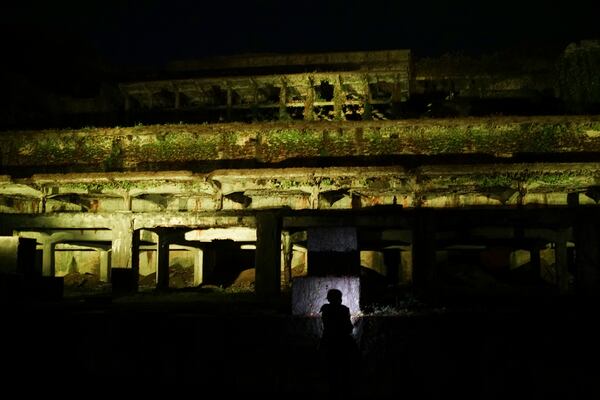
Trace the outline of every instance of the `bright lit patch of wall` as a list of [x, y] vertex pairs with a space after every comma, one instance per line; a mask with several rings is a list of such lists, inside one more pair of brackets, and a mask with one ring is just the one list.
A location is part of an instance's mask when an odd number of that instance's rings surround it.
[[213, 240], [232, 240], [238, 242], [252, 242], [256, 241], [256, 229], [244, 227], [233, 227], [231, 228], [214, 228], [193, 230], [186, 233], [185, 235], [185, 239], [191, 241], [209, 242]]

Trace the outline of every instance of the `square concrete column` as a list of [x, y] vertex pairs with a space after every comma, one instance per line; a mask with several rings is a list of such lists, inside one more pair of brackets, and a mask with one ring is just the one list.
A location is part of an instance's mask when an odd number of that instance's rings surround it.
[[36, 240], [14, 236], [0, 236], [0, 273], [13, 274], [22, 274], [28, 277], [32, 274], [35, 258]]
[[279, 118], [280, 120], [284, 120], [289, 119], [289, 115], [287, 111], [288, 92], [287, 87], [287, 83], [284, 78], [281, 81], [281, 87], [279, 95]]
[[413, 284], [416, 289], [427, 289], [435, 278], [436, 237], [434, 210], [423, 209], [415, 210], [415, 216], [413, 228], [412, 256], [413, 276]]
[[55, 261], [54, 252], [56, 244], [48, 240], [43, 242], [42, 265], [42, 275], [45, 276], [51, 276], [51, 277], [55, 276]]
[[215, 284], [217, 281], [216, 277], [217, 263], [217, 251], [216, 246], [212, 243], [208, 243], [203, 246], [202, 253], [202, 273], [203, 283], [208, 284]]
[[343, 89], [341, 80], [341, 76], [338, 75], [335, 80], [334, 87], [333, 99], [334, 105], [334, 120], [345, 120], [345, 116], [343, 108], [345, 101], [345, 94]]
[[257, 235], [255, 258], [255, 270], [256, 274], [255, 285], [256, 294], [261, 297], [266, 298], [276, 297], [280, 294], [281, 286], [280, 280], [281, 276], [281, 218], [277, 213], [269, 212], [261, 212], [256, 215]]
[[530, 254], [530, 263], [532, 271], [536, 278], [536, 279], [540, 279], [541, 277], [541, 258], [540, 247], [541, 246], [537, 245], [536, 246], [532, 246], [529, 250]]
[[134, 231], [129, 221], [123, 221], [123, 223], [116, 224], [112, 229], [111, 263], [112, 268], [132, 268], [135, 266], [139, 266], [137, 250], [139, 252], [139, 231]]
[[110, 280], [111, 257], [109, 251], [105, 250], [99, 250], [100, 261], [99, 280], [103, 282], [109, 282]]
[[360, 252], [358, 251], [357, 232], [356, 227], [317, 227], [307, 229], [308, 249], [308, 258], [307, 273], [311, 276], [359, 276], [360, 272]]
[[582, 215], [575, 227], [575, 243], [576, 255], [575, 259], [577, 268], [576, 280], [577, 290], [580, 294], [587, 296], [600, 296], [600, 230], [599, 225], [600, 221]]
[[[134, 230], [130, 220], [124, 220], [116, 222], [112, 229], [112, 234], [111, 257], [110, 263], [111, 267], [111, 280], [115, 288], [114, 275], [115, 270], [119, 269], [118, 277], [132, 281], [123, 283], [124, 290], [137, 290], [139, 279], [139, 230]], [[130, 270], [130, 272], [125, 273], [125, 270]], [[120, 281], [117, 286], [121, 287]]]
[[194, 249], [194, 286], [200, 286], [203, 282], [203, 269], [204, 253], [202, 249]]
[[569, 290], [569, 282], [568, 261], [567, 244], [567, 240], [566, 231], [562, 230], [557, 233], [557, 237], [555, 243], [555, 261], [557, 277], [557, 282], [559, 293], [566, 294]]
[[166, 234], [158, 233], [157, 254], [156, 282], [156, 289], [169, 289], [169, 249], [170, 243]]
[[292, 267], [293, 247], [290, 233], [287, 231], [282, 232], [282, 258], [281, 262], [283, 263], [283, 275], [281, 280], [284, 287], [288, 288], [291, 286], [292, 278], [292, 273], [291, 271]]
[[400, 249], [384, 249], [383, 252], [384, 263], [386, 267], [386, 278], [389, 284], [396, 285], [399, 283], [399, 272], [401, 267], [400, 254]]
[[314, 82], [312, 77], [307, 80], [307, 90], [305, 99], [304, 104], [304, 120], [311, 121], [315, 119], [314, 107], [315, 95]]

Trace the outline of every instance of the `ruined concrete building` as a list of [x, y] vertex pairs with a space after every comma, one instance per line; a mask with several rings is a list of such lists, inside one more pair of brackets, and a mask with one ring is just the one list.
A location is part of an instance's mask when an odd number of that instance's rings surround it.
[[[301, 276], [363, 276], [367, 295], [378, 296], [367, 288], [404, 287], [443, 294], [498, 291], [514, 294], [535, 291], [592, 293], [598, 287], [600, 171], [600, 120], [591, 114], [598, 110], [600, 89], [597, 83], [600, 59], [593, 41], [571, 46], [555, 58], [532, 58], [525, 64], [501, 57], [413, 59], [409, 50], [351, 53], [258, 56], [218, 58], [196, 63], [174, 63], [160, 77], [120, 82], [100, 127], [42, 130], [10, 129], [0, 133], [0, 249], [2, 272], [24, 280], [86, 273], [123, 290], [136, 290], [140, 281], [162, 289], [176, 286], [233, 285], [245, 276], [260, 296], [274, 296]], [[187, 278], [174, 283], [175, 269], [185, 271]], [[59, 117], [66, 119], [77, 114], [66, 109]]]

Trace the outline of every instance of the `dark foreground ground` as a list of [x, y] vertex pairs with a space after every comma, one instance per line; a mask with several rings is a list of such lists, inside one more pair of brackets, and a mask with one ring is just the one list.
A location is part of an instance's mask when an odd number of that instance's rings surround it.
[[[175, 390], [192, 390], [198, 398], [212, 392], [225, 397], [236, 394], [304, 395], [312, 397], [329, 397], [326, 370], [318, 351], [320, 320], [316, 317], [293, 317], [288, 312], [288, 299], [273, 303], [258, 303], [251, 293], [203, 296], [198, 293], [145, 294], [114, 298], [108, 296], [72, 297], [57, 301], [31, 301], [5, 302], [2, 306], [1, 342], [3, 371], [1, 377], [3, 383], [25, 382], [61, 391], [83, 383], [91, 390], [104, 387], [156, 388], [165, 385]], [[473, 299], [467, 303], [426, 306], [389, 313], [366, 315], [356, 320], [355, 334], [361, 357], [355, 375], [345, 382], [354, 398], [464, 398], [503, 399], [525, 397], [537, 399], [556, 398], [598, 398], [600, 382], [600, 330], [597, 326], [597, 307], [588, 301], [569, 298], [546, 298], [531, 300], [492, 301]]]

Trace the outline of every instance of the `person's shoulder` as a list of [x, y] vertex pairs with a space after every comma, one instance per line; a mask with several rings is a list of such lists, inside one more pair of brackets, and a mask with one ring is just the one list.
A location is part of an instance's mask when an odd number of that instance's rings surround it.
[[320, 309], [321, 312], [328, 310], [330, 308], [330, 304], [323, 304]]

